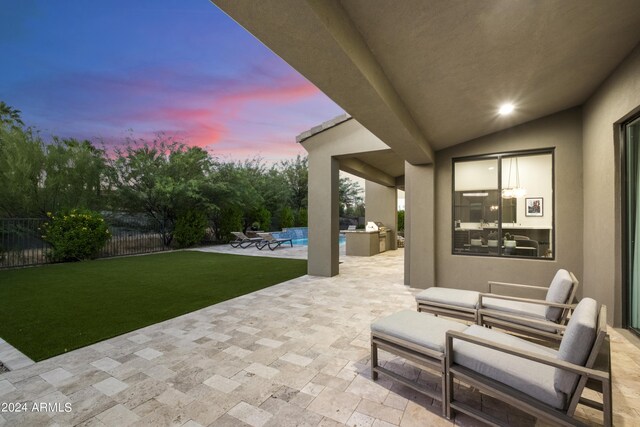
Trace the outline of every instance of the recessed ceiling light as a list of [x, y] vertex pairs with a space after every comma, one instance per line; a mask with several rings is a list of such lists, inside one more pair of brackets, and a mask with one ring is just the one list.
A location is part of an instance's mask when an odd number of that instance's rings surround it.
[[501, 115], [507, 115], [513, 112], [514, 110], [514, 105], [511, 103], [506, 103], [502, 105], [501, 105], [498, 112]]
[[488, 170], [493, 170], [496, 168], [492, 166], [493, 167], [489, 167]]

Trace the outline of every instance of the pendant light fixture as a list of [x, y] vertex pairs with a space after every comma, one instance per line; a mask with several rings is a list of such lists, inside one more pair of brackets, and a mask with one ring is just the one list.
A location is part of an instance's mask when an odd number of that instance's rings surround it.
[[513, 157], [510, 159], [508, 180], [507, 187], [502, 189], [502, 198], [507, 199], [516, 198], [520, 198], [525, 197], [527, 193], [526, 189], [520, 186], [518, 157], [515, 157], [515, 162], [516, 166], [515, 168], [516, 178], [515, 187], [511, 187], [511, 177], [512, 173]]

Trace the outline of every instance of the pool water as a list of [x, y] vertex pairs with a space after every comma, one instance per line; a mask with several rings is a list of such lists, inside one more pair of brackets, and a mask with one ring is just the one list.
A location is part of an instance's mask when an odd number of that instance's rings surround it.
[[[299, 239], [293, 239], [292, 241], [294, 245], [297, 245], [308, 246], [308, 238], [301, 238]], [[340, 235], [339, 238], [339, 244], [344, 244], [346, 241], [346, 237], [342, 235]]]

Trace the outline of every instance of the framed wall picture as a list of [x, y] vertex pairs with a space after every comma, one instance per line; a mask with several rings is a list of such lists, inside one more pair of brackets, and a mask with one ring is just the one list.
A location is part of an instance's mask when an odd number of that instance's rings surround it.
[[525, 216], [530, 217], [543, 217], [543, 197], [537, 197], [535, 198], [525, 198]]

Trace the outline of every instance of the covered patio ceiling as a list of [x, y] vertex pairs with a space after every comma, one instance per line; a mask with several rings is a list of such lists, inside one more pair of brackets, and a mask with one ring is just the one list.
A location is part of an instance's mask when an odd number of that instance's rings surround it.
[[379, 184], [404, 189], [404, 160], [390, 149], [387, 150], [373, 151], [342, 156], [337, 156], [340, 162], [340, 169], [344, 171]]
[[[590, 1], [574, 0], [524, 1], [499, 0], [480, 2], [473, 0], [407, 0], [400, 2], [377, 0], [326, 1], [322, 0], [267, 0], [259, 2], [248, 0], [211, 0], [218, 6], [302, 74], [404, 159], [415, 165], [433, 162], [433, 151], [457, 144], [584, 103], [594, 91], [640, 40], [640, 10], [637, 0]], [[513, 102], [517, 110], [507, 118], [498, 116], [497, 109], [502, 102]]]

